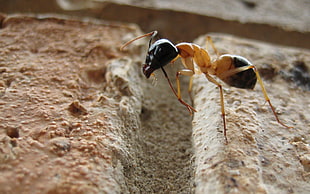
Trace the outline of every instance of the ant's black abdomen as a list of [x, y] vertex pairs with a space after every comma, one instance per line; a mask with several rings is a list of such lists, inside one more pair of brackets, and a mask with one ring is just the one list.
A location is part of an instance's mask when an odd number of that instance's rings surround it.
[[[254, 88], [257, 81], [257, 77], [255, 72], [254, 72], [253, 68], [251, 68], [246, 70], [245, 70], [227, 77], [223, 79], [224, 82], [229, 85], [235, 87], [245, 89], [252, 89]], [[234, 67], [235, 68], [246, 66], [250, 66], [252, 65], [248, 60], [243, 57], [236, 55], [231, 55], [232, 60], [232, 64]]]

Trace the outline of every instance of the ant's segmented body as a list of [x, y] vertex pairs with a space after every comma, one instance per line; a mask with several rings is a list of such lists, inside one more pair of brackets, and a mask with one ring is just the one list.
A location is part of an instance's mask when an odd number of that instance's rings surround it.
[[[224, 136], [227, 143], [225, 114], [224, 103], [224, 99], [222, 85], [211, 76], [212, 75], [217, 77], [227, 84], [234, 87], [246, 89], [253, 89], [257, 81], [260, 85], [266, 101], [267, 101], [277, 121], [286, 128], [291, 128], [280, 121], [271, 103], [261, 78], [255, 66], [244, 57], [236, 55], [225, 54], [220, 56], [210, 37], [206, 38], [213, 48], [218, 57], [212, 61], [208, 52], [208, 51], [193, 43], [188, 43], [184, 42], [176, 45], [172, 44], [168, 39], [159, 39], [152, 44], [152, 39], [157, 35], [157, 30], [138, 37], [128, 42], [121, 47], [121, 49], [136, 40], [147, 36], [151, 36], [149, 47], [145, 63], [143, 67], [143, 73], [148, 78], [152, 75], [155, 70], [161, 68], [172, 90], [182, 104], [187, 107], [187, 108], [191, 114], [196, 111], [192, 106], [183, 101], [181, 94], [179, 75], [191, 76], [188, 91], [191, 92], [193, 75], [198, 72], [204, 73], [207, 79], [218, 86], [220, 91], [221, 107], [224, 129]], [[176, 73], [177, 91], [173, 87], [163, 67], [168, 64], [177, 60], [180, 57], [185, 68]], [[194, 64], [198, 65], [198, 69], [196, 68]]]

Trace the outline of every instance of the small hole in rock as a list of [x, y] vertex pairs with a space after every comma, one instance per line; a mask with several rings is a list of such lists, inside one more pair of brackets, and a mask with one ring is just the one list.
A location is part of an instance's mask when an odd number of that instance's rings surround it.
[[264, 64], [259, 68], [259, 72], [260, 74], [264, 79], [271, 80], [277, 75], [277, 70], [270, 64]]
[[255, 2], [247, 0], [241, 0], [241, 2], [246, 8], [250, 9], [254, 9], [257, 5]]
[[142, 107], [141, 114], [141, 119], [145, 121], [149, 119], [151, 117], [152, 111], [153, 110], [151, 110], [146, 107]]
[[18, 128], [14, 127], [10, 127], [6, 129], [6, 134], [11, 138], [18, 138], [19, 136], [19, 132]]
[[12, 147], [17, 147], [17, 140], [14, 138], [10, 140], [10, 143]]
[[83, 115], [87, 114], [87, 109], [83, 106], [77, 101], [72, 102], [69, 106], [68, 109], [69, 113], [70, 112], [74, 115]]
[[98, 84], [101, 83], [105, 82], [105, 79], [106, 69], [104, 66], [103, 68], [88, 70], [86, 73], [89, 80], [94, 82]]

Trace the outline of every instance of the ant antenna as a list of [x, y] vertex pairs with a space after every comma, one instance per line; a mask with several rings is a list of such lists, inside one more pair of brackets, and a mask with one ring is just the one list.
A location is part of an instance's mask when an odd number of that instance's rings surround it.
[[151, 36], [151, 38], [149, 42], [149, 48], [151, 45], [152, 39], [156, 36], [158, 32], [157, 31], [153, 31], [153, 32], [148, 33], [141, 36], [135, 38], [129, 41], [120, 47], [120, 49], [122, 52], [124, 48], [133, 42], [139, 39], [149, 36]]
[[149, 43], [149, 48], [151, 45], [151, 43], [153, 39], [157, 34], [159, 32], [156, 31], [152, 31], [154, 32], [150, 32], [152, 33], [151, 36]]

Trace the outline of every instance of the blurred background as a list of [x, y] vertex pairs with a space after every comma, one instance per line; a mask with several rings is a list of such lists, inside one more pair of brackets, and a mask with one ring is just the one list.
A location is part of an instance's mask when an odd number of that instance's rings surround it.
[[226, 33], [234, 35], [282, 45], [306, 48], [310, 48], [310, 0], [262, 0], [258, 1], [252, 0], [169, 0], [150, 0], [146, 1], [142, 0], [73, 0], [0, 0], [0, 12], [8, 14], [25, 13], [37, 14], [41, 17], [57, 14], [82, 18], [88, 17], [112, 21], [136, 23], [146, 32], [154, 30], [159, 30], [161, 37], [168, 37], [173, 41], [191, 41], [201, 35], [209, 32]]

